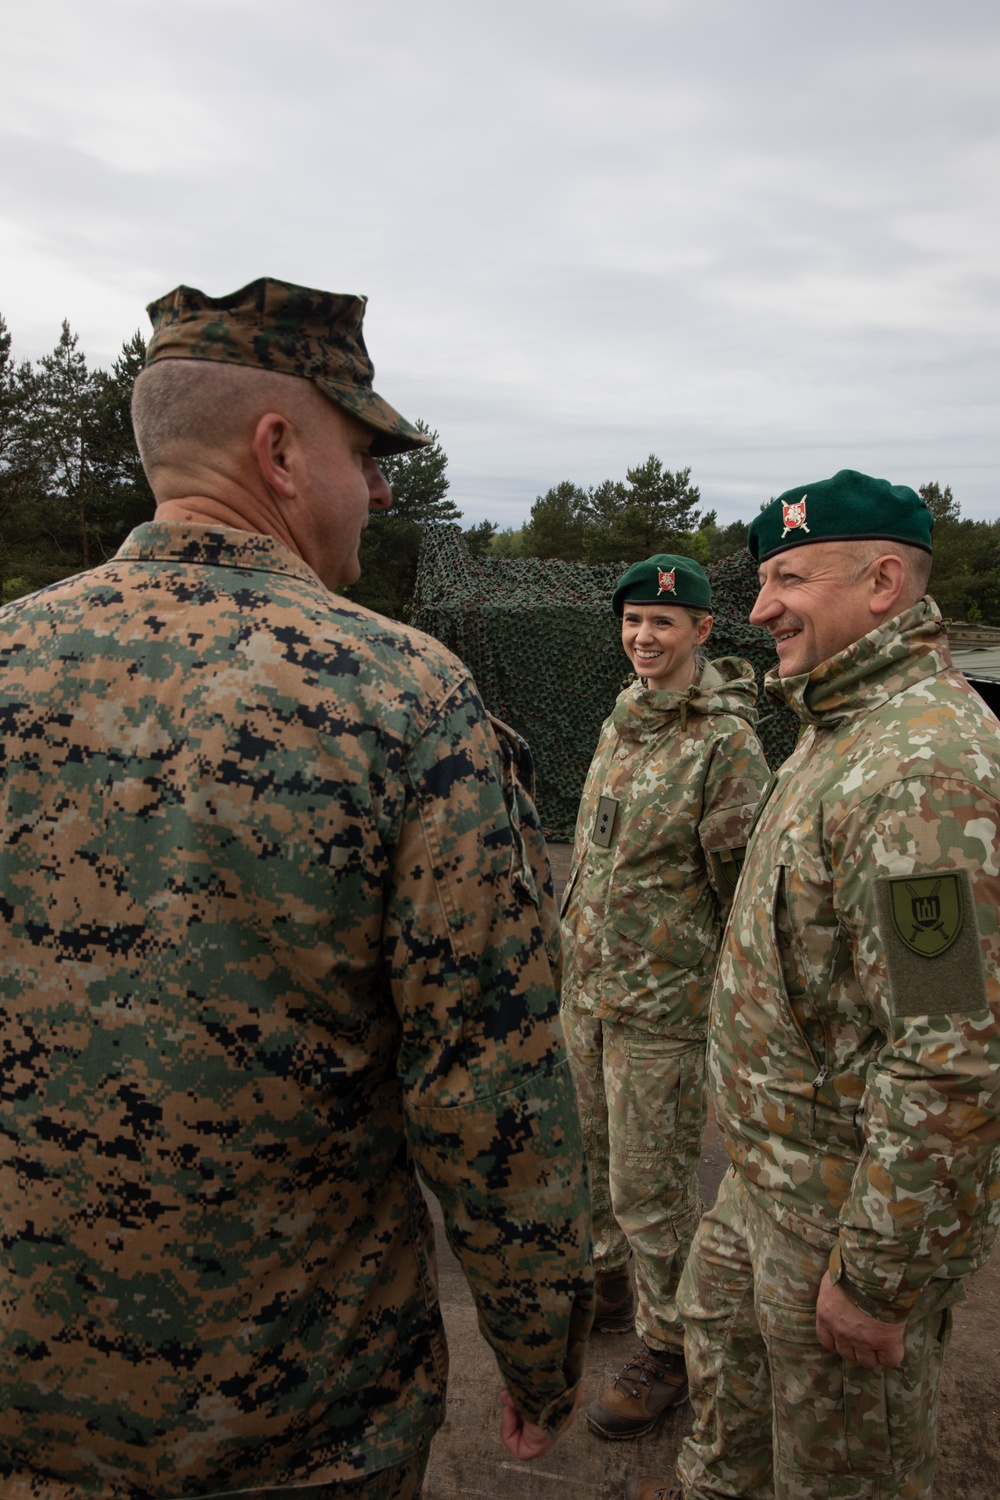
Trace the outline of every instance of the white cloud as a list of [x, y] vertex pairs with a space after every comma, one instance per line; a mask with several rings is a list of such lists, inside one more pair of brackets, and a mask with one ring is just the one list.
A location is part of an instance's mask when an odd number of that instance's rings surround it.
[[931, 0], [842, 0], [834, 9], [783, 0], [511, 0], [502, 9], [455, 0], [284, 0], [39, 0], [5, 18], [5, 91], [0, 103], [0, 186], [7, 217], [0, 302], [21, 355], [45, 352], [67, 315], [91, 361], [108, 361], [143, 318], [144, 303], [181, 281], [221, 294], [261, 274], [371, 294], [367, 330], [379, 384], [394, 403], [436, 425], [451, 459], [454, 494], [472, 519], [522, 520], [535, 494], [564, 477], [592, 483], [656, 451], [672, 469], [687, 465], [723, 518], [752, 514], [758, 497], [848, 463], [909, 481], [951, 480], [966, 514], [998, 515], [997, 285], [1000, 23], [993, 0], [942, 8]]

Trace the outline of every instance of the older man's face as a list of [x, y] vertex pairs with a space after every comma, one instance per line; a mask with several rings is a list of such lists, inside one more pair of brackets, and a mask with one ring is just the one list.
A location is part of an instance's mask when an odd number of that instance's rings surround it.
[[869, 607], [871, 570], [867, 568], [853, 584], [848, 581], [857, 565], [849, 545], [835, 542], [819, 542], [793, 548], [765, 561], [759, 569], [760, 592], [749, 618], [752, 624], [764, 626], [775, 640], [779, 661], [779, 675], [784, 678], [806, 674], [872, 630], [880, 619]]
[[307, 435], [310, 457], [308, 476], [301, 495], [297, 519], [297, 538], [303, 556], [330, 588], [337, 589], [359, 578], [358, 546], [371, 509], [386, 509], [391, 503], [391, 492], [375, 458], [369, 452], [374, 430], [319, 396]]

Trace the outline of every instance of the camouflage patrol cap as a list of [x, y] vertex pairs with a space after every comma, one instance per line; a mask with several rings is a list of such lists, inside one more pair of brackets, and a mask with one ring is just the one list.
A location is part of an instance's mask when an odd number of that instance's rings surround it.
[[813, 542], [830, 541], [882, 540], [909, 545], [930, 552], [934, 517], [922, 497], [912, 489], [845, 468], [830, 479], [790, 489], [771, 502], [750, 524], [746, 546], [758, 563], [778, 553]]
[[376, 430], [372, 454], [385, 455], [423, 447], [431, 441], [372, 390], [373, 370], [361, 331], [366, 297], [326, 292], [262, 277], [235, 292], [216, 299], [183, 284], [147, 307], [154, 331], [147, 348], [146, 366], [163, 359], [188, 359], [227, 363], [293, 375], [311, 381], [335, 404]]
[[620, 578], [614, 592], [612, 602], [615, 614], [622, 618], [625, 603], [660, 603], [708, 610], [712, 610], [711, 587], [705, 570], [693, 559], [681, 555], [659, 554], [632, 565]]

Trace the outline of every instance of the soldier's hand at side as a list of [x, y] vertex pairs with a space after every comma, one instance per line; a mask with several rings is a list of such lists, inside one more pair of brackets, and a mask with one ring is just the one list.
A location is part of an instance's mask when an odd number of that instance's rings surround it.
[[818, 1339], [826, 1350], [835, 1351], [848, 1361], [870, 1369], [880, 1366], [891, 1368], [899, 1365], [903, 1360], [905, 1323], [888, 1323], [872, 1317], [860, 1309], [825, 1273], [821, 1283], [816, 1310], [816, 1326]]
[[578, 1390], [572, 1411], [557, 1433], [549, 1434], [539, 1427], [524, 1420], [518, 1412], [508, 1391], [504, 1387], [501, 1392], [502, 1409], [500, 1435], [504, 1444], [514, 1457], [524, 1461], [529, 1461], [545, 1454], [572, 1423], [584, 1399], [583, 1389]]

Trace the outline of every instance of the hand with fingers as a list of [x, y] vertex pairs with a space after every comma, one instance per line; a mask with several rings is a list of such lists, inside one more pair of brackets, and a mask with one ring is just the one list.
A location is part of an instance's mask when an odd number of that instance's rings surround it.
[[822, 1346], [831, 1352], [836, 1351], [844, 1359], [868, 1369], [879, 1367], [893, 1368], [901, 1364], [904, 1354], [905, 1323], [889, 1323], [873, 1317], [861, 1310], [827, 1274], [823, 1276], [817, 1301], [816, 1316], [817, 1335]]
[[534, 1424], [525, 1421], [517, 1410], [507, 1388], [502, 1388], [501, 1393], [502, 1410], [500, 1434], [503, 1443], [514, 1457], [524, 1461], [530, 1461], [547, 1453], [558, 1439], [571, 1425], [584, 1399], [583, 1390], [578, 1389], [571, 1413], [558, 1431], [552, 1435]]

